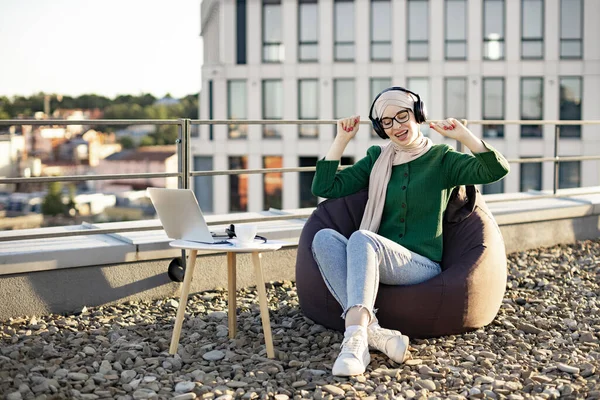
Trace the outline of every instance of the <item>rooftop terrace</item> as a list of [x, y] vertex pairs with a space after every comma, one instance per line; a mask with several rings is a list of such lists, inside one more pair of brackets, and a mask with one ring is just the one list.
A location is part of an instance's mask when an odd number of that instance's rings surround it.
[[410, 359], [400, 366], [380, 354], [374, 354], [365, 376], [346, 379], [331, 376], [331, 368], [343, 336], [314, 323], [302, 316], [293, 282], [287, 281], [271, 282], [267, 287], [276, 354], [275, 360], [266, 358], [256, 292], [253, 287], [239, 290], [239, 331], [234, 339], [228, 339], [226, 290], [218, 289], [197, 293], [190, 300], [178, 354], [170, 357], [168, 350], [177, 301], [171, 298], [86, 308], [75, 314], [15, 318], [0, 322], [0, 392], [8, 399], [143, 399], [147, 398], [210, 399], [317, 399], [362, 398], [373, 399], [480, 398], [537, 399], [560, 398], [600, 398], [600, 239], [509, 254], [509, 279], [504, 302], [496, 319], [490, 326], [468, 334], [425, 340], [411, 340]]

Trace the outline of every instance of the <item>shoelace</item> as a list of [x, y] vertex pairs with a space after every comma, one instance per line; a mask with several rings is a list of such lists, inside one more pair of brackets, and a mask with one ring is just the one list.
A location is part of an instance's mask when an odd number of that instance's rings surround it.
[[391, 337], [400, 335], [394, 331], [380, 327], [380, 328], [371, 329], [369, 333], [369, 337], [377, 349], [384, 350], [387, 342]]
[[352, 336], [345, 338], [342, 342], [342, 348], [339, 354], [346, 353], [357, 354], [361, 349], [362, 341], [360, 337], [360, 333], [356, 331]]

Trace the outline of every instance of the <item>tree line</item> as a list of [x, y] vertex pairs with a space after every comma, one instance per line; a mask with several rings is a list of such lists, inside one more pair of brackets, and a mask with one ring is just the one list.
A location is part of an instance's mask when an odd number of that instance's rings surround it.
[[[198, 94], [191, 94], [178, 99], [178, 103], [156, 104], [158, 99], [151, 94], [131, 95], [118, 95], [114, 99], [94, 94], [86, 94], [76, 97], [66, 96], [60, 96], [53, 94], [38, 93], [29, 97], [23, 96], [15, 96], [11, 98], [4, 96], [0, 96], [0, 119], [31, 118], [35, 112], [44, 111], [45, 96], [49, 96], [50, 110], [65, 109], [102, 110], [104, 119], [172, 119], [183, 118], [198, 119]], [[151, 145], [174, 144], [178, 134], [176, 126], [157, 126], [157, 131], [142, 140], [142, 145]], [[119, 126], [94, 126], [95, 129], [105, 132], [114, 132]], [[124, 148], [130, 148], [134, 146], [133, 141], [128, 138], [123, 138], [122, 143]], [[172, 98], [168, 93], [164, 98]]]

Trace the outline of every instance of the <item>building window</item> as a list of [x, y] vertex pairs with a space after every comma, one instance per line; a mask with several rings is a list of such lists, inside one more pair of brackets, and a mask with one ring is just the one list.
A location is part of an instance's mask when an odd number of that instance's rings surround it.
[[[355, 82], [353, 78], [334, 79], [334, 119], [348, 118], [356, 114], [355, 101]], [[337, 129], [334, 126], [334, 135]]]
[[[208, 84], [208, 114], [209, 120], [213, 120], [214, 119], [213, 110], [213, 81], [209, 79]], [[209, 140], [212, 141], [213, 139], [213, 124], [209, 124]]]
[[[230, 80], [227, 82], [228, 88], [228, 119], [247, 119], [247, 107], [246, 80]], [[233, 124], [228, 125], [228, 134], [229, 138], [247, 138], [247, 125]]]
[[[429, 96], [429, 79], [422, 77], [409, 77], [407, 80], [407, 86], [406, 88], [418, 94], [421, 99], [427, 108]], [[422, 133], [426, 136], [430, 136], [430, 130], [429, 125], [426, 123], [420, 125], [420, 129]]]
[[577, 188], [581, 186], [581, 161], [570, 161], [566, 162], [559, 162], [559, 177], [558, 188], [560, 189]]
[[236, 60], [237, 64], [246, 64], [246, 48], [247, 44], [246, 37], [246, 0], [236, 0]]
[[[239, 175], [229, 175], [230, 203], [230, 212], [244, 212], [248, 210], [248, 174], [241, 174]], [[247, 156], [229, 156], [229, 170], [242, 170], [247, 169]]]
[[263, 44], [263, 62], [273, 62], [275, 63], [284, 61], [284, 47], [282, 41], [282, 28], [281, 5], [279, 0], [263, 0], [263, 28], [262, 32]]
[[467, 5], [466, 0], [446, 0], [445, 5], [445, 58], [448, 60], [467, 60], [467, 26], [468, 22], [467, 17]]
[[354, 164], [354, 157], [344, 156], [343, 155], [340, 159], [340, 164], [341, 166], [352, 165]]
[[544, 55], [544, 5], [543, 0], [522, 0], [521, 34], [522, 32], [521, 43], [521, 55], [522, 59], [543, 59]]
[[582, 43], [583, 37], [583, 7], [582, 0], [561, 0], [560, 27], [560, 57], [563, 59], [579, 59], [583, 58], [583, 47]]
[[526, 192], [530, 190], [535, 190], [540, 191], [542, 187], [542, 163], [538, 162], [532, 163], [520, 163], [520, 192]]
[[354, 61], [355, 55], [355, 9], [353, 1], [336, 0], [334, 4], [334, 61]]
[[446, 118], [451, 118], [462, 119], [466, 118], [467, 102], [467, 82], [466, 78], [445, 78], [445, 114]]
[[[298, 81], [298, 89], [299, 99], [298, 104], [299, 108], [298, 113], [299, 119], [304, 119], [317, 120], [319, 117], [318, 79], [302, 79]], [[302, 124], [298, 126], [299, 132], [299, 137], [309, 137], [314, 138], [318, 136], [318, 125], [308, 125]]]
[[[301, 208], [312, 207], [316, 207], [318, 202], [318, 198], [312, 194], [312, 183], [315, 173], [314, 171], [299, 172], [299, 194], [300, 198], [299, 204]], [[315, 167], [317, 162], [317, 157], [299, 157], [299, 167]]]
[[[273, 120], [282, 119], [283, 113], [283, 99], [282, 80], [262, 80], [262, 119], [269, 120]], [[263, 138], [281, 138], [281, 127], [277, 125], [263, 125]]]
[[[543, 78], [521, 78], [521, 120], [543, 120]], [[521, 137], [543, 137], [541, 125], [521, 125]]]
[[505, 0], [484, 0], [483, 8], [484, 42], [484, 59], [489, 60], [504, 60], [505, 21]]
[[371, 23], [370, 27], [371, 31], [371, 60], [376, 61], [390, 61], [392, 52], [391, 45], [391, 23], [392, 19], [391, 8], [391, 2], [388, 0], [371, 0]]
[[504, 193], [504, 180], [502, 180], [489, 184], [482, 185], [482, 193], [485, 194], [497, 194]]
[[370, 78], [370, 97], [373, 101], [376, 96], [384, 90], [392, 86], [392, 82], [391, 78], [383, 77], [376, 78]]
[[[560, 77], [560, 120], [581, 120], [582, 98], [582, 77]], [[562, 125], [560, 128], [560, 137], [581, 138], [581, 125]]]
[[[483, 78], [483, 108], [482, 112], [484, 120], [504, 120], [504, 78]], [[504, 137], [504, 125], [498, 124], [492, 125], [483, 125], [483, 138], [500, 138]]]
[[[281, 172], [263, 173], [263, 186], [264, 190], [263, 203], [263, 210], [268, 210], [269, 208], [282, 209], [282, 197], [283, 181]], [[281, 156], [263, 156], [263, 168], [283, 168], [282, 158]]]
[[428, 60], [429, 52], [429, 0], [408, 0], [407, 25], [408, 30], [407, 35], [408, 40], [407, 45], [407, 56], [408, 60]]
[[298, 52], [298, 60], [304, 62], [316, 62], [318, 59], [318, 36], [319, 32], [318, 15], [318, 5], [317, 0], [299, 0], [298, 19], [298, 35], [299, 39]]
[[190, 130], [190, 137], [199, 137], [200, 135], [200, 133], [201, 125], [191, 125]]
[[[391, 78], [370, 78], [370, 98], [372, 102], [379, 93], [388, 88], [392, 86], [391, 82]], [[377, 133], [371, 128], [371, 137], [378, 137]]]
[[[213, 201], [213, 176], [193, 176], [194, 187], [194, 191], [200, 207], [204, 213], [210, 213], [214, 212]], [[194, 171], [213, 171], [213, 159], [209, 156], [194, 156]]]

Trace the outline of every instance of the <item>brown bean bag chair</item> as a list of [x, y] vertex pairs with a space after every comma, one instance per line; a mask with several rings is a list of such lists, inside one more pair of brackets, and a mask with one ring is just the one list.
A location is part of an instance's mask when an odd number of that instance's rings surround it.
[[[462, 186], [453, 190], [444, 220], [444, 247], [441, 274], [423, 283], [406, 286], [392, 286], [380, 284], [375, 306], [380, 324], [385, 327], [399, 330], [410, 337], [422, 338], [464, 333], [487, 325], [495, 318], [504, 296], [507, 277], [507, 266], [504, 242], [500, 231], [481, 195], [474, 186]], [[306, 316], [321, 325], [342, 331], [344, 326], [341, 307], [327, 289], [312, 254], [311, 243], [317, 231], [324, 228], [334, 229], [348, 238], [360, 225], [368, 194], [366, 189], [352, 195], [337, 199], [330, 199], [320, 203], [303, 228], [298, 247], [296, 266], [296, 284], [301, 309]]]

